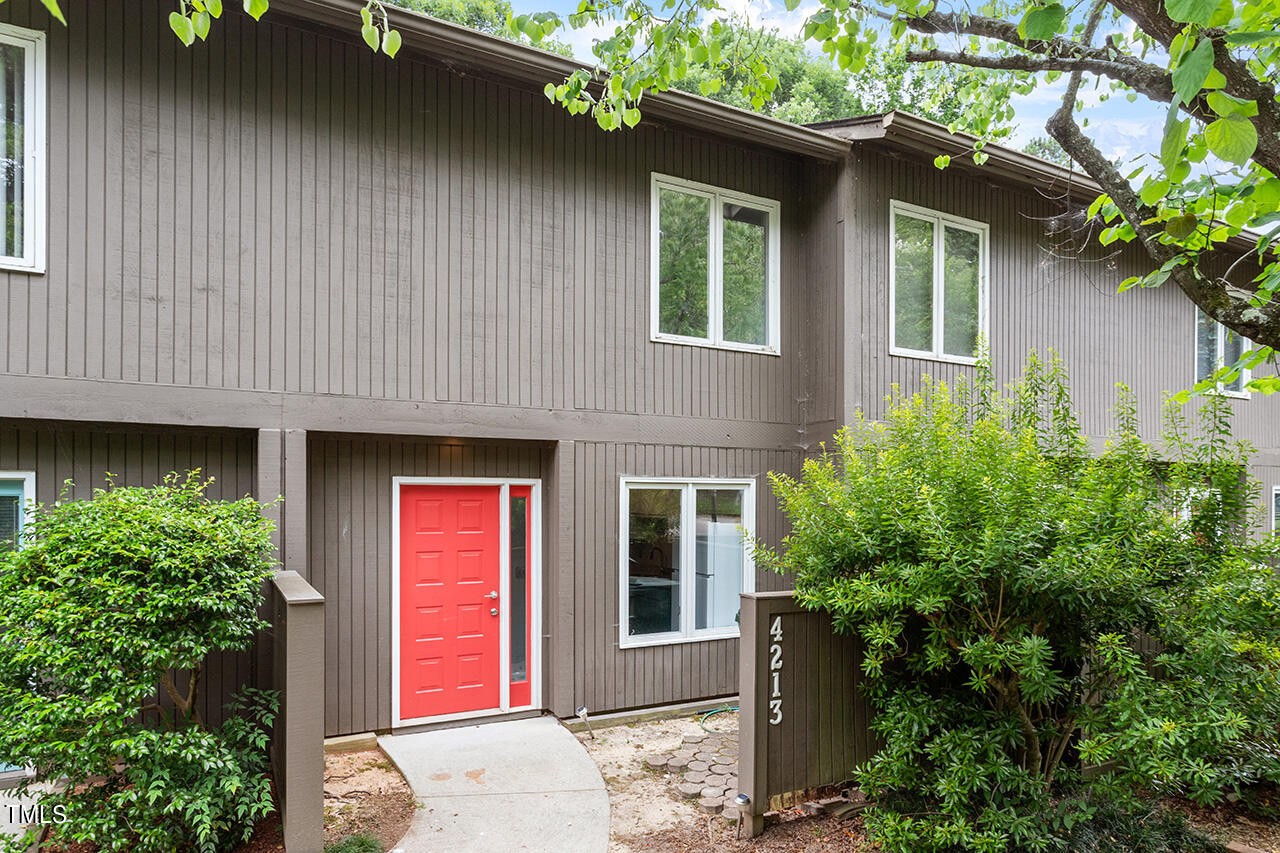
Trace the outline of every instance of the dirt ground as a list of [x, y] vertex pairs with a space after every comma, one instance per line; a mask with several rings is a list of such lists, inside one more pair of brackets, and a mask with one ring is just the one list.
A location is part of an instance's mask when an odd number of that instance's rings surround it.
[[[693, 800], [683, 799], [675, 789], [675, 775], [646, 767], [645, 758], [675, 750], [685, 735], [701, 733], [697, 715], [600, 728], [593, 741], [584, 731], [577, 735], [599, 766], [609, 792], [612, 813], [610, 853], [800, 853], [871, 853], [880, 849], [866, 838], [861, 817], [842, 820], [823, 814], [814, 816], [799, 808], [767, 817], [765, 831], [757, 840], [737, 839], [734, 820], [703, 814]], [[1227, 804], [1203, 810], [1184, 800], [1166, 799], [1165, 806], [1184, 813], [1195, 827], [1224, 844], [1231, 841], [1268, 853], [1280, 853], [1280, 820], [1267, 820], [1258, 814], [1280, 815], [1280, 792], [1257, 796], [1248, 810], [1241, 804]], [[737, 713], [722, 713], [709, 718], [707, 727], [716, 730], [737, 729]]]
[[1260, 795], [1252, 805], [1252, 811], [1237, 803], [1224, 803], [1214, 807], [1200, 808], [1185, 800], [1170, 799], [1165, 801], [1165, 805], [1184, 813], [1195, 828], [1224, 844], [1233, 841], [1267, 853], [1280, 853], [1280, 822], [1259, 817], [1259, 812], [1280, 817], [1280, 793], [1271, 791]]
[[381, 749], [326, 754], [324, 787], [325, 805], [325, 846], [354, 834], [363, 833], [377, 837], [387, 851], [396, 845], [407, 830], [414, 811], [414, 797], [407, 783]]
[[[600, 768], [609, 792], [611, 808], [610, 853], [711, 853], [721, 851], [757, 851], [761, 853], [825, 853], [875, 850], [862, 840], [861, 820], [841, 821], [826, 816], [812, 817], [793, 810], [769, 822], [763, 835], [754, 841], [736, 839], [736, 822], [701, 813], [694, 800], [681, 798], [674, 788], [676, 777], [667, 772], [648, 769], [644, 762], [648, 756], [676, 750], [685, 735], [703, 732], [696, 715], [598, 729], [594, 741], [584, 732], [577, 735]], [[707, 728], [718, 731], [737, 730], [737, 712], [717, 714], [707, 720]]]

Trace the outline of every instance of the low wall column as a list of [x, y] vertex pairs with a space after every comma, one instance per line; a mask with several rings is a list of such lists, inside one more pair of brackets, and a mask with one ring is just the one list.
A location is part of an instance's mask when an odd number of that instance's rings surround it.
[[273, 735], [271, 750], [272, 765], [284, 834], [285, 850], [291, 853], [314, 853], [323, 849], [324, 705], [324, 598], [295, 571], [279, 571], [273, 581], [274, 682], [280, 694], [280, 709]]

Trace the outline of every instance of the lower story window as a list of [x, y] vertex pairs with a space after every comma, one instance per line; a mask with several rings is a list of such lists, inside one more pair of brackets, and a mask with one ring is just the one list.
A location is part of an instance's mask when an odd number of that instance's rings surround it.
[[754, 534], [754, 480], [679, 480], [624, 478], [622, 482], [621, 543], [621, 645], [640, 645], [739, 636], [739, 594], [754, 590], [754, 569], [746, 543]]
[[21, 531], [24, 524], [27, 504], [34, 500], [35, 472], [12, 472], [0, 471], [0, 552], [15, 549], [20, 542]]
[[1274, 486], [1272, 493], [1272, 505], [1271, 510], [1272, 532], [1280, 537], [1280, 486]]

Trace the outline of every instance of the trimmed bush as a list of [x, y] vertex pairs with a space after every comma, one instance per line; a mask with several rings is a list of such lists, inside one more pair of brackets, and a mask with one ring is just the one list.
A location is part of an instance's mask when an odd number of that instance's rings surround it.
[[[255, 500], [219, 501], [206, 498], [206, 483], [195, 474], [171, 475], [157, 488], [107, 487], [86, 500], [36, 507], [24, 532], [24, 546], [0, 561], [0, 761], [36, 767], [37, 780], [62, 782], [64, 791], [39, 797], [47, 812], [61, 806], [66, 819], [56, 827], [59, 840], [91, 842], [103, 851], [224, 851], [250, 835], [256, 821], [272, 809], [266, 747], [276, 707], [275, 695], [249, 689], [232, 705], [233, 716], [217, 730], [207, 726], [199, 711], [200, 670], [210, 652], [247, 649], [264, 623], [257, 615], [263, 583], [273, 574], [271, 527]], [[155, 698], [161, 690], [173, 706], [162, 708]]]

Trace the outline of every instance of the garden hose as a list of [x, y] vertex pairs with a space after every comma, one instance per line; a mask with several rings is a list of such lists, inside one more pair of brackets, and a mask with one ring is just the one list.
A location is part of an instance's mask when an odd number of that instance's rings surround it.
[[712, 733], [718, 733], [713, 730], [707, 728], [706, 721], [711, 717], [717, 714], [727, 712], [735, 712], [739, 710], [739, 706], [726, 704], [720, 707], [713, 709], [702, 714], [699, 722], [700, 726], [705, 732]]

